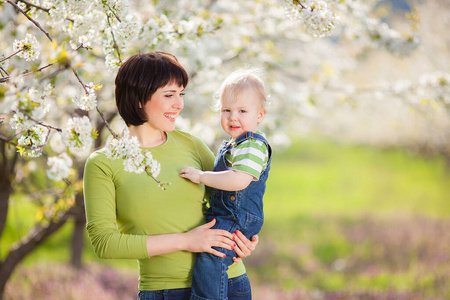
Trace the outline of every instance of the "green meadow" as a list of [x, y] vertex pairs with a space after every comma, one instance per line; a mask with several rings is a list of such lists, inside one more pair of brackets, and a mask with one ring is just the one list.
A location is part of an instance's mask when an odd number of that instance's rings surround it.
[[[450, 299], [450, 170], [443, 159], [417, 157], [399, 149], [379, 149], [363, 146], [346, 146], [325, 140], [297, 140], [285, 151], [275, 149], [265, 200], [265, 222], [257, 249], [245, 262], [252, 282], [254, 299]], [[69, 223], [26, 260], [17, 270], [7, 288], [7, 294], [12, 299], [17, 299], [35, 289], [40, 280], [65, 281], [58, 286], [73, 285], [71, 278], [72, 271], [63, 264], [70, 260], [70, 235], [73, 224]], [[98, 293], [108, 293], [106, 299], [123, 299], [127, 294], [134, 300], [137, 281], [136, 262], [127, 260], [100, 260], [95, 257], [86, 238], [84, 257], [89, 276], [85, 276], [91, 285], [98, 280], [96, 287]], [[13, 201], [6, 231], [1, 241], [2, 256], [11, 243], [26, 232], [33, 222], [36, 212], [34, 205], [17, 197]], [[129, 286], [118, 285], [122, 291], [116, 291], [102, 279], [106, 273]], [[43, 267], [44, 263], [67, 271], [54, 272]], [[42, 294], [51, 293], [51, 289], [43, 289]], [[71, 299], [83, 299], [74, 294]], [[83, 294], [80, 283], [79, 295]], [[38, 279], [32, 273], [39, 273]]]

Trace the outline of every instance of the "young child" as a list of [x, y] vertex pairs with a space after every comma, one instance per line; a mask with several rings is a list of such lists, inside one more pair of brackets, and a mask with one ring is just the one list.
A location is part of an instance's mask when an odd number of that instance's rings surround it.
[[[258, 125], [264, 118], [266, 114], [266, 94], [264, 84], [254, 69], [242, 69], [232, 73], [221, 86], [219, 104], [222, 129], [231, 137], [231, 141], [224, 141], [218, 151], [215, 161], [213, 171], [204, 172], [191, 167], [186, 167], [180, 171], [180, 176], [188, 179], [195, 183], [202, 183], [211, 187], [210, 206], [206, 214], [207, 222], [215, 218], [216, 222], [213, 228], [226, 230], [233, 233], [238, 229], [249, 239], [260, 231], [263, 224], [263, 199], [271, 161], [271, 148], [264, 136], [258, 129]], [[206, 253], [199, 253], [194, 267], [191, 300], [220, 299], [227, 299], [227, 293], [228, 277], [226, 271], [233, 262], [236, 255], [235, 251], [224, 248], [215, 248], [224, 254], [222, 258]]]

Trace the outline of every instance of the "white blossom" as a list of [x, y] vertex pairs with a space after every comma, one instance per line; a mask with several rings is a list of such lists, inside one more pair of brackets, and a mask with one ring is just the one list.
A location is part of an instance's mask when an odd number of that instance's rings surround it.
[[301, 21], [303, 27], [306, 29], [308, 33], [316, 37], [322, 37], [330, 34], [334, 28], [337, 21], [337, 18], [334, 13], [329, 10], [326, 2], [321, 0], [284, 0], [284, 5], [286, 13], [291, 19]]
[[15, 130], [16, 132], [20, 132], [24, 131], [33, 126], [35, 122], [31, 121], [28, 116], [21, 112], [16, 112], [12, 117], [9, 122], [11, 128]]
[[82, 35], [78, 37], [78, 43], [83, 47], [87, 48], [91, 47], [91, 41], [90, 37], [89, 37], [85, 35]]
[[95, 134], [88, 117], [84, 115], [82, 118], [76, 117], [69, 119], [65, 128], [63, 128], [61, 135], [64, 143], [70, 148], [71, 152], [81, 152], [85, 151], [91, 147]]
[[172, 23], [165, 14], [162, 14], [160, 17], [161, 23], [160, 27], [160, 31], [164, 40], [167, 40], [169, 43], [173, 44], [176, 38], [176, 34], [174, 26]]
[[437, 72], [427, 73], [423, 74], [420, 78], [419, 85], [419, 91], [431, 98], [437, 101], [443, 102], [447, 105], [450, 105], [450, 73], [440, 72], [442, 71], [435, 71]]
[[106, 147], [106, 157], [113, 159], [123, 159], [124, 170], [128, 172], [133, 172], [138, 174], [146, 171], [156, 178], [160, 172], [160, 164], [155, 160], [154, 160], [150, 151], [141, 149], [137, 137], [134, 136], [130, 137], [128, 128], [126, 128], [118, 139], [114, 138]]
[[151, 46], [153, 46], [157, 44], [159, 39], [158, 36], [160, 32], [160, 27], [159, 22], [154, 19], [156, 18], [150, 18], [144, 26], [144, 33], [143, 38], [148, 41], [150, 42]]
[[118, 58], [117, 58], [112, 54], [107, 54], [105, 57], [105, 64], [107, 68], [109, 71], [113, 71], [117, 70], [120, 66], [121, 64]]
[[380, 21], [376, 19], [364, 17], [361, 21], [366, 27], [369, 36], [374, 42], [379, 44], [382, 47], [384, 47], [390, 52], [405, 56], [405, 55], [409, 55], [413, 51], [419, 46], [419, 39], [416, 35], [403, 36], [397, 31], [390, 28], [387, 24]]
[[17, 4], [22, 10], [26, 10], [27, 8], [27, 7], [25, 3], [19, 1]]
[[29, 33], [27, 33], [24, 40], [15, 40], [13, 46], [13, 51], [16, 52], [22, 50], [22, 51], [18, 53], [18, 56], [25, 59], [27, 61], [33, 61], [37, 59], [39, 57], [40, 53], [40, 46], [35, 36]]
[[13, 116], [10, 120], [10, 126], [15, 130], [20, 132], [29, 128], [34, 125], [34, 123], [42, 120], [50, 108], [50, 104], [46, 100], [46, 95], [49, 95], [50, 91], [48, 85], [47, 85], [43, 93], [40, 93], [36, 88], [32, 87], [27, 89], [24, 87], [20, 88], [26, 90], [24, 92], [12, 86], [9, 97], [7, 98], [16, 98], [10, 102], [10, 111], [14, 112]]
[[84, 95], [79, 98], [75, 97], [71, 100], [77, 104], [79, 108], [83, 110], [88, 111], [95, 109], [97, 105], [97, 100], [95, 92], [95, 88], [94, 84], [91, 82], [85, 86], [88, 93]]
[[48, 83], [45, 87], [43, 94], [44, 97], [46, 97], [50, 96], [53, 92], [54, 87], [53, 87], [51, 83]]
[[49, 157], [47, 163], [49, 167], [49, 168], [46, 172], [47, 176], [51, 179], [57, 181], [59, 181], [68, 177], [73, 163], [72, 159], [67, 155], [68, 154], [64, 152], [58, 156]]
[[45, 144], [47, 135], [49, 131], [45, 126], [37, 125], [33, 127], [26, 130], [24, 134], [20, 137], [18, 141], [18, 145], [24, 148], [22, 155], [30, 157], [39, 157], [42, 153], [43, 147]]
[[132, 39], [137, 38], [136, 37], [140, 31], [143, 25], [142, 24], [135, 16], [129, 15], [128, 15], [125, 20], [124, 20], [117, 26], [118, 32], [118, 38], [122, 41], [128, 41]]

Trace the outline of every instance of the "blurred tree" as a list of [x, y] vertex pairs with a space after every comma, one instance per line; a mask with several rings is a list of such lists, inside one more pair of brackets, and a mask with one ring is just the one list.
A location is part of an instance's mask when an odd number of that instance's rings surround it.
[[[350, 44], [343, 45], [345, 50], [340, 59], [346, 61], [353, 61], [353, 66], [341, 68], [332, 61], [327, 61], [327, 67], [333, 75], [328, 78], [320, 92], [314, 95], [319, 99], [316, 104], [314, 113], [327, 117], [308, 124], [315, 130], [340, 141], [367, 144], [382, 147], [400, 147], [424, 156], [437, 155], [444, 157], [450, 166], [450, 37], [446, 32], [450, 22], [450, 2], [434, 1], [409, 1], [415, 8], [407, 13], [406, 16], [421, 41], [420, 47], [410, 55], [401, 57], [370, 49], [361, 49], [354, 55], [355, 48]], [[384, 17], [394, 26], [405, 30], [406, 26], [403, 18], [387, 9]]]

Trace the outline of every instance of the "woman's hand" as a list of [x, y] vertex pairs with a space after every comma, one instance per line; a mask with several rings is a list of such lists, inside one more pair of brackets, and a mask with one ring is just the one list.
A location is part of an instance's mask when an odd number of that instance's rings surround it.
[[[212, 247], [216, 247], [225, 248], [231, 250], [235, 248], [236, 244], [233, 239], [236, 235], [232, 234], [227, 231], [218, 229], [211, 229], [217, 221], [214, 218], [213, 220], [205, 224], [195, 228], [189, 231], [184, 234], [185, 242], [185, 250], [191, 252], [207, 252], [220, 257], [224, 257], [224, 254], [212, 248]], [[250, 252], [247, 247], [246, 253]]]
[[237, 245], [234, 249], [238, 257], [234, 258], [233, 259], [234, 262], [238, 262], [244, 258], [250, 256], [251, 254], [255, 249], [259, 241], [259, 237], [256, 235], [251, 238], [251, 240], [247, 239], [239, 230], [236, 230], [235, 235], [235, 241]]

